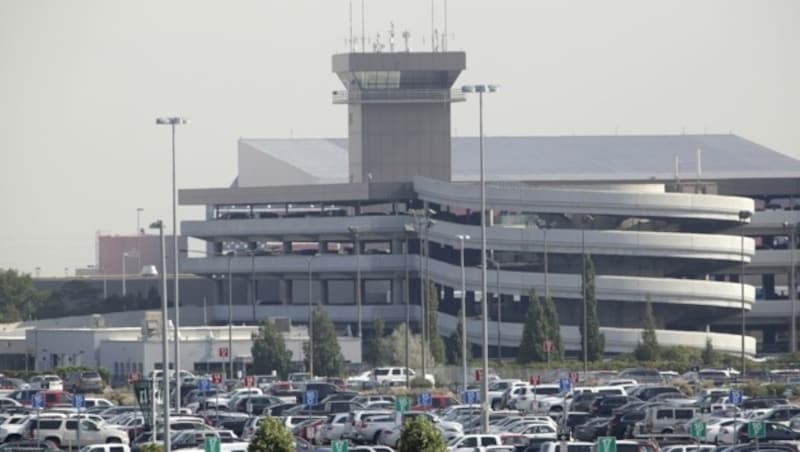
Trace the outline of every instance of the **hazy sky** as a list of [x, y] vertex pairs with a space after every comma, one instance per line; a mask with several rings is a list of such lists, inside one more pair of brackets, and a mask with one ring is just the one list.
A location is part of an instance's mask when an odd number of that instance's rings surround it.
[[[222, 1], [0, 0], [0, 204], [5, 212], [0, 223], [0, 267], [32, 272], [39, 265], [44, 275], [63, 275], [65, 270], [94, 263], [96, 231], [134, 234], [137, 207], [144, 208], [143, 225], [159, 217], [171, 221], [169, 129], [153, 125], [155, 116], [177, 114], [189, 117], [193, 123], [178, 130], [178, 184], [181, 188], [227, 186], [235, 176], [238, 137], [345, 137], [346, 106], [332, 106], [330, 93], [341, 86], [330, 70], [330, 54], [347, 51], [348, 0]], [[499, 82], [503, 89], [486, 100], [486, 132], [495, 135], [620, 134], [731, 132], [800, 158], [800, 0], [586, 0], [449, 0], [449, 49], [467, 51], [467, 70], [456, 83]], [[414, 51], [430, 48], [431, 0], [366, 0], [366, 34], [386, 36], [392, 20], [398, 32], [409, 30]], [[457, 135], [476, 135], [476, 103], [469, 102], [453, 106], [453, 126]], [[435, 0], [435, 27], [443, 29], [444, 0]], [[354, 31], [360, 35], [360, 0], [353, 0]], [[200, 218], [198, 209], [180, 209], [178, 218]]]

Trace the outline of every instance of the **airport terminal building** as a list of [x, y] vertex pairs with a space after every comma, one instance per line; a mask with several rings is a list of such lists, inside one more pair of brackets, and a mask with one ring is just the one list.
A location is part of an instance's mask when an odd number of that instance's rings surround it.
[[[590, 255], [595, 267], [599, 319], [608, 353], [629, 352], [639, 342], [645, 303], [650, 300], [659, 323], [658, 337], [661, 344], [703, 347], [710, 337], [716, 350], [740, 351], [740, 313], [747, 313], [746, 353], [756, 354], [756, 339], [763, 350], [787, 346], [791, 308], [786, 278], [792, 253], [786, 238], [799, 219], [792, 195], [799, 189], [800, 162], [734, 135], [673, 135], [655, 136], [488, 137], [484, 140], [486, 184], [490, 354], [515, 357], [532, 292], [552, 295], [560, 315], [562, 336], [569, 354], [579, 350], [582, 310], [581, 257]], [[205, 206], [206, 218], [181, 222], [181, 234], [206, 241], [206, 256], [181, 256], [181, 270], [214, 282], [216, 303], [228, 304], [228, 277], [234, 281], [235, 322], [249, 322], [273, 316], [290, 317], [294, 323], [306, 323], [310, 304], [325, 308], [339, 328], [370, 336], [374, 319], [381, 318], [391, 326], [409, 320], [419, 328], [422, 280], [431, 279], [440, 297], [439, 332], [448, 337], [455, 329], [462, 296], [466, 297], [468, 337], [476, 352], [481, 340], [480, 139], [451, 137], [450, 108], [475, 108], [480, 94], [453, 89], [467, 59], [463, 52], [417, 53], [345, 53], [333, 56], [333, 69], [345, 88], [333, 92], [333, 103], [347, 105], [347, 139], [241, 139], [238, 144], [238, 176], [231, 187], [180, 189], [179, 204]], [[461, 292], [460, 235], [464, 237], [466, 294]]]

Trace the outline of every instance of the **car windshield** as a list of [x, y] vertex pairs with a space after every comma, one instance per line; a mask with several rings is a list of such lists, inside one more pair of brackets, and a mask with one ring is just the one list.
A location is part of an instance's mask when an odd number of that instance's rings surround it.
[[88, 379], [93, 379], [98, 378], [100, 377], [98, 373], [94, 372], [84, 372], [81, 374], [81, 378]]

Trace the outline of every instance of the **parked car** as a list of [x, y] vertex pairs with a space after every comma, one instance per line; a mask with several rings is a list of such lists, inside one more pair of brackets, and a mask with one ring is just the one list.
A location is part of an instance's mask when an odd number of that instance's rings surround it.
[[[765, 434], [763, 441], [795, 441], [800, 440], [800, 432], [796, 432], [781, 424], [772, 422], [764, 422]], [[738, 432], [738, 437], [740, 442], [745, 443], [752, 441], [748, 434], [748, 425], [744, 424], [739, 427]]]
[[[31, 438], [50, 441], [59, 446], [82, 446], [99, 443], [110, 443], [129, 444], [128, 432], [89, 420], [84, 420], [61, 418], [42, 418], [29, 420], [27, 427]], [[80, 424], [80, 441], [77, 431]]]
[[104, 388], [104, 383], [99, 373], [95, 371], [80, 371], [78, 372], [73, 372], [68, 375], [66, 382], [66, 386], [72, 393], [101, 393]]
[[47, 389], [56, 390], [63, 390], [63, 380], [57, 375], [45, 374], [47, 375], [40, 375], [34, 376], [29, 380], [29, 384], [31, 389], [47, 390]]
[[[50, 441], [42, 440], [15, 440], [0, 445], [0, 452], [61, 452], [60, 448]], [[122, 452], [129, 452], [127, 451], [119, 451]]]

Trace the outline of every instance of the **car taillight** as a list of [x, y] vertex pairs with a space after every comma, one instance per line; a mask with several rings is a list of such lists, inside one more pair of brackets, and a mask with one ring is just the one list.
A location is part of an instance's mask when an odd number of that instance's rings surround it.
[[361, 426], [362, 429], [366, 428], [368, 424], [366, 421], [362, 421]]

